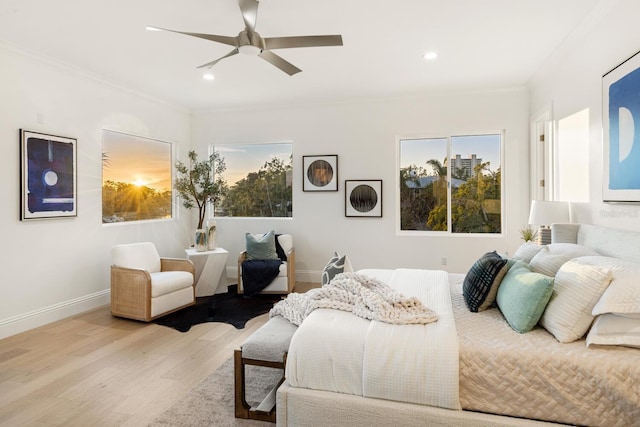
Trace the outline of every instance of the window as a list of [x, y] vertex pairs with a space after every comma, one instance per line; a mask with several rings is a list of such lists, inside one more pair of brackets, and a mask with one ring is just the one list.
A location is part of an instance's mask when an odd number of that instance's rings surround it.
[[215, 207], [215, 216], [224, 217], [291, 217], [293, 209], [292, 198], [292, 143], [269, 143], [264, 144], [228, 145], [215, 146], [214, 150], [224, 159], [226, 166], [223, 176], [227, 183], [228, 189], [226, 196]]
[[428, 138], [403, 139], [399, 140], [399, 201], [400, 231], [434, 231], [454, 233], [501, 233], [502, 225], [501, 147], [502, 134], [483, 134]]
[[172, 152], [170, 143], [111, 131], [103, 130], [102, 135], [102, 223], [113, 223], [172, 218]]
[[557, 200], [576, 202], [589, 202], [589, 109], [585, 109], [579, 112], [558, 121], [558, 130], [557, 161], [553, 168], [556, 172]]

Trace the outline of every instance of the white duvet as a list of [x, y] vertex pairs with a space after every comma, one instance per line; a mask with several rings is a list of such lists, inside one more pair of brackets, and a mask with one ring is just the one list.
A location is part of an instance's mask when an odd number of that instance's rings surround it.
[[379, 279], [407, 297], [416, 297], [437, 314], [439, 321], [423, 325], [396, 325], [363, 319], [347, 312], [330, 309], [317, 309], [308, 316], [293, 336], [287, 357], [286, 376], [291, 386], [320, 390], [455, 409], [460, 409], [459, 394], [459, 372], [458, 341], [452, 309], [447, 272], [410, 269], [382, 270], [371, 269], [358, 272]]

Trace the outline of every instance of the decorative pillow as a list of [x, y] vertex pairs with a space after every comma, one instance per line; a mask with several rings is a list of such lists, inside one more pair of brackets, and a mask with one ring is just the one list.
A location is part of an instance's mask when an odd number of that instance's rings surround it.
[[322, 275], [322, 284], [323, 286], [327, 284], [338, 274], [345, 272], [352, 272], [353, 270], [349, 261], [346, 255], [341, 256], [335, 251], [333, 256], [323, 270]]
[[594, 308], [592, 314], [595, 315], [611, 313], [626, 317], [631, 317], [640, 318], [640, 277], [637, 272], [616, 272], [610, 285], [604, 292]]
[[555, 277], [553, 291], [549, 302], [540, 320], [540, 324], [556, 338], [559, 342], [564, 343], [572, 342], [581, 338], [588, 330], [595, 316], [590, 313], [611, 282], [611, 274], [609, 270], [602, 267], [584, 265], [575, 260], [570, 260], [561, 267]]
[[532, 258], [545, 247], [531, 242], [526, 242], [519, 247], [514, 254], [513, 257], [515, 259], [524, 261], [527, 264], [529, 264]]
[[245, 233], [246, 247], [246, 260], [276, 260], [280, 259], [276, 251], [275, 236], [275, 232], [272, 230], [263, 235], [256, 235], [249, 233]]
[[554, 279], [539, 273], [531, 272], [522, 260], [508, 270], [498, 289], [496, 301], [501, 311], [509, 324], [516, 332], [525, 333], [531, 330], [538, 322], [552, 294]]
[[547, 276], [554, 277], [563, 264], [564, 264], [572, 258], [563, 254], [553, 253], [546, 247], [545, 247], [533, 257], [529, 263], [529, 267], [531, 271], [543, 274]]
[[617, 345], [638, 348], [640, 348], [640, 319], [636, 319], [620, 316], [613, 314], [604, 314], [597, 317], [587, 336], [586, 343], [588, 348], [591, 344], [602, 345]]
[[559, 254], [564, 255], [570, 259], [585, 256], [594, 256], [601, 255], [596, 251], [586, 246], [578, 244], [570, 243], [552, 243], [546, 246], [550, 253], [555, 254]]
[[466, 304], [471, 312], [479, 312], [488, 308], [494, 303], [499, 286], [508, 269], [507, 260], [503, 258], [494, 251], [486, 253], [474, 263], [464, 279], [463, 286], [463, 296]]

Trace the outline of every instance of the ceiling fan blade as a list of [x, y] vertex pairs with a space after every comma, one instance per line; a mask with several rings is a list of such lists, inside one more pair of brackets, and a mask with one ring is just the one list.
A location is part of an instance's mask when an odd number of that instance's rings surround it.
[[146, 29], [152, 31], [163, 31], [181, 34], [199, 38], [224, 44], [237, 47], [239, 45], [237, 37], [232, 37], [217, 35], [198, 33], [177, 31], [158, 27], [147, 26]]
[[226, 58], [234, 55], [239, 53], [239, 52], [238, 48], [236, 48], [227, 54], [215, 60], [197, 67], [198, 68], [210, 68], [220, 61]]
[[286, 73], [290, 76], [303, 71], [279, 56], [268, 50], [264, 50], [257, 56], [259, 56]]
[[257, 19], [258, 1], [256, 0], [238, 0], [239, 5], [247, 31], [250, 35], [254, 33]]
[[343, 44], [341, 35], [320, 35], [318, 36], [300, 36], [282, 37], [264, 38], [265, 45], [266, 49], [276, 49], [288, 48], [309, 47], [332, 46], [342, 46]]

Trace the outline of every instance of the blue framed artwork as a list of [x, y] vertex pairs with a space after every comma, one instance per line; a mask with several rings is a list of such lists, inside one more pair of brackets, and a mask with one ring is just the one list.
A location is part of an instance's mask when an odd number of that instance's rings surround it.
[[40, 219], [77, 216], [77, 180], [76, 139], [46, 134], [24, 130], [20, 130], [21, 150], [21, 220]]
[[607, 73], [603, 77], [603, 127], [604, 149], [603, 182], [603, 202], [640, 202], [640, 133], [640, 51]]

